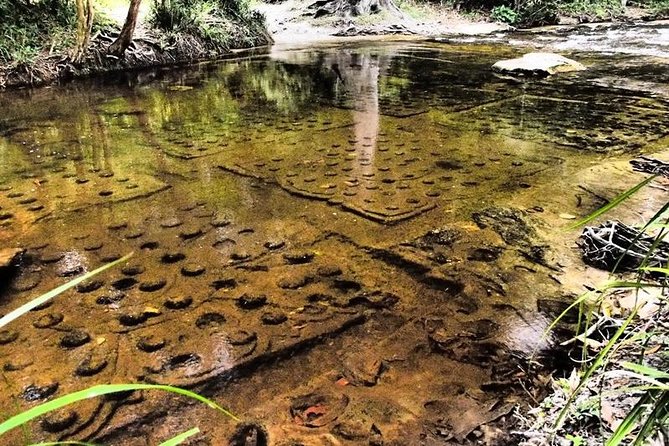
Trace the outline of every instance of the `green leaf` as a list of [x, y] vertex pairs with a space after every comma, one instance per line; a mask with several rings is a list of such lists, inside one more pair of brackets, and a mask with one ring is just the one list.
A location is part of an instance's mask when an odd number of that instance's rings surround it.
[[605, 446], [618, 446], [634, 429], [645, 411], [646, 406], [651, 400], [651, 395], [647, 392], [636, 404], [630, 411], [612, 435], [605, 444]]
[[636, 316], [638, 308], [635, 308], [618, 329], [604, 347], [598, 354], [590, 366], [585, 371], [582, 376], [578, 385], [571, 394], [560, 412], [556, 421], [554, 424], [557, 428], [561, 427], [563, 421], [566, 416], [569, 409], [580, 392], [590, 379], [592, 375], [605, 361], [609, 353], [617, 344], [619, 339], [623, 334]]
[[134, 254], [131, 253], [117, 260], [107, 264], [68, 282], [32, 300], [7, 314], [0, 319], [0, 328], [1, 328], [35, 308], [52, 299], [62, 293], [74, 287], [80, 283], [100, 273], [101, 272], [127, 260]]
[[669, 373], [667, 373], [657, 369], [639, 364], [628, 362], [623, 362], [622, 365], [623, 367], [643, 375], [656, 379], [669, 379]]
[[604, 206], [598, 209], [584, 218], [567, 227], [567, 230], [572, 230], [590, 222], [605, 213], [616, 207], [629, 198], [656, 178], [658, 175], [656, 174], [649, 177], [643, 181], [617, 196], [614, 199]]
[[669, 275], [669, 268], [653, 267], [643, 267], [639, 268], [640, 271], [649, 272], [655, 272], [667, 275]]
[[661, 391], [658, 396], [656, 392], [650, 392], [648, 393], [653, 401], [652, 408], [635, 439], [634, 446], [641, 446], [646, 438], [654, 432], [658, 426], [664, 425], [669, 415], [669, 392], [665, 391]]
[[174, 437], [173, 438], [162, 443], [158, 446], [175, 446], [180, 444], [186, 439], [200, 432], [199, 428], [196, 427], [189, 430]]
[[97, 385], [84, 390], [71, 393], [34, 407], [14, 416], [0, 424], [0, 436], [8, 431], [36, 418], [52, 411], [85, 399], [92, 398], [108, 394], [138, 390], [161, 390], [186, 396], [199, 401], [214, 409], [218, 410], [235, 421], [240, 421], [237, 417], [214, 402], [193, 392], [175, 387], [163, 385], [141, 384], [108, 384], [104, 385]]
[[619, 281], [612, 281], [607, 283], [602, 287], [597, 290], [601, 291], [605, 291], [611, 289], [634, 289], [657, 288], [661, 288], [665, 287], [661, 284], [649, 282], [643, 282], [635, 281], [637, 282]]

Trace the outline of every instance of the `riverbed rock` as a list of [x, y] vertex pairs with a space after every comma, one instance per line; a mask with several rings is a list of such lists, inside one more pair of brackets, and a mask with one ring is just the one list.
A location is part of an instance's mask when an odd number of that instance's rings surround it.
[[15, 264], [19, 258], [19, 257], [26, 251], [20, 248], [0, 248], [0, 268], [7, 268]]
[[269, 435], [264, 427], [258, 423], [240, 423], [236, 428], [234, 434], [228, 444], [231, 446], [267, 446], [269, 443]]
[[344, 375], [348, 382], [355, 386], [373, 386], [377, 384], [379, 378], [385, 369], [385, 366], [381, 360], [373, 356], [369, 356], [368, 351], [363, 354], [352, 354], [345, 358], [343, 366], [344, 368]]
[[493, 206], [471, 214], [474, 221], [482, 230], [489, 227], [494, 231], [497, 232], [508, 245], [520, 247], [533, 247], [533, 242], [537, 237], [536, 232], [523, 211], [513, 208], [504, 208]]
[[545, 77], [553, 74], [585, 70], [586, 68], [580, 63], [557, 54], [537, 52], [535, 53], [528, 53], [519, 58], [502, 60], [495, 63], [492, 67], [493, 71], [500, 73], [513, 75]]

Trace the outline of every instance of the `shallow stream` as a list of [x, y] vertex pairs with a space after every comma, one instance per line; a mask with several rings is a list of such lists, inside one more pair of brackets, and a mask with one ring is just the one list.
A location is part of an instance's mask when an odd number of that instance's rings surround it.
[[[590, 70], [548, 79], [523, 81], [495, 77], [489, 67], [497, 60], [519, 54], [522, 50], [499, 43], [442, 43], [379, 41], [286, 48], [188, 68], [121, 75], [59, 87], [0, 93], [0, 245], [27, 248], [21, 267], [4, 277], [0, 296], [2, 314], [79, 274], [134, 251], [132, 260], [87, 282], [0, 331], [0, 361], [7, 390], [0, 392], [0, 406], [8, 413], [98, 383], [146, 382], [186, 386], [207, 394], [245, 420], [258, 420], [275, 445], [398, 444], [462, 444], [496, 433], [491, 425], [509, 423], [514, 405], [529, 398], [522, 387], [533, 384], [524, 367], [531, 352], [545, 348], [541, 335], [562, 300], [580, 286], [573, 234], [559, 230], [568, 218], [585, 215], [640, 178], [626, 166], [634, 154], [667, 148], [669, 100], [656, 57], [574, 53]], [[145, 391], [115, 399], [91, 400], [45, 418], [31, 429], [32, 440], [72, 437], [116, 444], [151, 445], [196, 425], [203, 431], [194, 444], [226, 445], [237, 425], [211, 409]], [[24, 433], [16, 431], [2, 444], [24, 444]], [[255, 428], [240, 428], [242, 437]]]

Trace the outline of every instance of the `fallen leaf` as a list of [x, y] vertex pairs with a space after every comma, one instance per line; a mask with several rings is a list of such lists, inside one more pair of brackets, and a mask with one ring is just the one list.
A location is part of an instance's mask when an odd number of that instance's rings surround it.
[[563, 219], [572, 220], [577, 218], [575, 215], [567, 213], [563, 213], [559, 214], [559, 217]]
[[608, 401], [602, 401], [601, 409], [600, 414], [601, 419], [607, 423], [609, 427], [612, 427], [615, 422], [615, 418], [613, 409], [611, 405]]
[[655, 346], [645, 350], [644, 353], [646, 355], [650, 355], [658, 352], [662, 347], [662, 345], [657, 345]]
[[350, 384], [349, 381], [344, 378], [341, 378], [334, 383], [337, 385], [342, 386], [346, 386]]
[[303, 414], [305, 418], [309, 419], [310, 418], [314, 418], [318, 416], [323, 415], [327, 413], [327, 409], [325, 405], [317, 405], [309, 407], [308, 408], [304, 410]]

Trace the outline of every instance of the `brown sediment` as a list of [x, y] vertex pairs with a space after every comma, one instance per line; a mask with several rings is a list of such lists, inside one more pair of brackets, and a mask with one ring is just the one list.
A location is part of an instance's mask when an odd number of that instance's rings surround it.
[[[604, 164], [597, 153], [629, 150], [622, 142], [661, 138], [666, 129], [666, 102], [652, 95], [630, 95], [593, 86], [589, 75], [523, 85], [495, 78], [486, 69], [506, 46], [492, 53], [479, 47], [437, 45], [411, 42], [281, 53], [271, 57], [211, 65], [201, 71], [166, 72], [139, 88], [78, 84], [36, 93], [7, 92], [0, 99], [7, 117], [1, 122], [0, 148], [7, 162], [0, 166], [0, 240], [26, 249], [0, 291], [0, 307], [3, 313], [87, 270], [134, 250], [133, 260], [85, 283], [19, 319], [0, 334], [0, 363], [7, 379], [0, 406], [21, 408], [101, 382], [151, 382], [189, 387], [215, 399], [247, 422], [241, 426], [180, 399], [151, 391], [82, 403], [34, 425], [35, 440], [73, 437], [115, 443], [159, 442], [197, 424], [203, 441], [218, 445], [243, 435], [269, 437], [269, 444], [325, 444], [333, 438], [344, 444], [474, 443], [484, 433], [511, 424], [510, 408], [527, 400], [524, 386], [539, 393], [540, 382], [526, 364], [528, 355], [547, 346], [541, 338], [549, 320], [584, 282], [583, 270], [560, 214], [583, 215], [636, 180], [624, 157], [613, 155]], [[346, 80], [346, 90], [331, 73], [336, 60]], [[20, 432], [9, 434], [6, 444], [21, 444]], [[584, 194], [577, 185], [586, 182], [594, 194]], [[636, 126], [651, 116], [657, 125]], [[190, 85], [192, 89], [169, 89], [176, 83]], [[411, 54], [435, 56], [413, 60]]]

